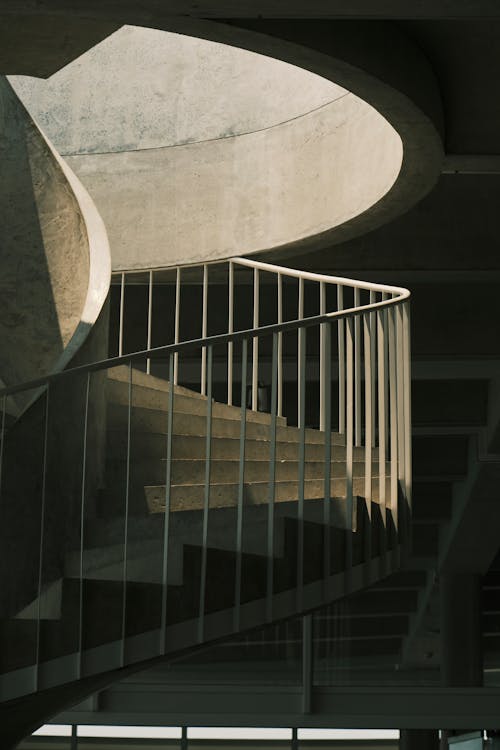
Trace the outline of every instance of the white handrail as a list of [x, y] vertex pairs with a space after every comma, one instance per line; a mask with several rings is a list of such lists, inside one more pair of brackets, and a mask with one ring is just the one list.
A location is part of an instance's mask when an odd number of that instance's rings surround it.
[[231, 262], [240, 265], [258, 269], [272, 273], [279, 273], [284, 276], [316, 282], [322, 282], [364, 290], [398, 295], [399, 298], [406, 299], [410, 298], [410, 292], [405, 288], [382, 284], [351, 279], [350, 278], [326, 275], [303, 271], [257, 261], [246, 258], [230, 258]]

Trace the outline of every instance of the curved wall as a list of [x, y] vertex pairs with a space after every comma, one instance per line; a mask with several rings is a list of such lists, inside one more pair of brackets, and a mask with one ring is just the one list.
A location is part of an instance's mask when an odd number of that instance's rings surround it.
[[[3, 291], [0, 300], [0, 377], [5, 385], [13, 385], [28, 381], [62, 368], [85, 339], [105, 300], [109, 286], [109, 251], [104, 232], [90, 241], [88, 235], [90, 212], [80, 201], [84, 196], [84, 190], [59, 158], [30, 117], [5, 79], [0, 77], [0, 149], [2, 156], [0, 163], [0, 240], [2, 248], [0, 275]], [[13, 414], [25, 405], [26, 398], [18, 396], [9, 405]], [[100, 254], [104, 264], [96, 263], [96, 254]]]
[[398, 176], [402, 157], [401, 139], [377, 112], [351, 94], [312, 113], [276, 127], [245, 135], [176, 147], [120, 153], [66, 157], [69, 163], [94, 197], [109, 233], [114, 269], [148, 268], [208, 260], [278, 248], [321, 234], [353, 218], [372, 206], [389, 190]]
[[9, 78], [12, 85], [33, 116], [54, 143], [61, 154], [133, 151], [142, 148], [156, 148], [237, 135], [274, 126], [324, 105], [344, 95], [346, 91], [328, 80], [281, 61], [226, 45], [157, 30], [125, 26], [47, 80], [17, 76]]
[[401, 139], [391, 125], [371, 106], [325, 78], [274, 59], [228, 46], [153, 30], [126, 27], [45, 82], [19, 78], [14, 80], [17, 91], [44, 126], [95, 199], [110, 234], [114, 269], [159, 267], [286, 248], [317, 239], [360, 216], [383, 198], [397, 180], [403, 157]]

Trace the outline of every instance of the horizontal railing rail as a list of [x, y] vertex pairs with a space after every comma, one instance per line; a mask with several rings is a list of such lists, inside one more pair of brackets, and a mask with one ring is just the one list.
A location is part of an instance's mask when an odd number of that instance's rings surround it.
[[364, 307], [349, 308], [339, 312], [335, 312], [274, 324], [222, 334], [217, 334], [203, 338], [188, 340], [148, 349], [141, 350], [70, 368], [60, 372], [49, 374], [22, 384], [0, 388], [0, 397], [11, 395], [26, 390], [33, 390], [50, 383], [76, 375], [94, 372], [132, 363], [169, 355], [198, 349], [205, 346], [216, 346], [222, 344], [238, 342], [257, 336], [268, 336], [274, 333], [283, 333], [358, 316], [380, 309], [402, 305], [408, 297], [395, 298], [371, 304]]

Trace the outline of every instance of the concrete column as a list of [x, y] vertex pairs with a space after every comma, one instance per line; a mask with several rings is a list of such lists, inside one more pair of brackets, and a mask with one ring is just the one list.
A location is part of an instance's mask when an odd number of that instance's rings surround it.
[[400, 739], [399, 746], [400, 750], [439, 750], [439, 738], [437, 730], [413, 729], [409, 730], [400, 730]]
[[446, 687], [467, 687], [482, 686], [483, 680], [481, 617], [481, 576], [473, 574], [452, 572], [442, 574], [440, 578], [441, 612], [442, 683]]

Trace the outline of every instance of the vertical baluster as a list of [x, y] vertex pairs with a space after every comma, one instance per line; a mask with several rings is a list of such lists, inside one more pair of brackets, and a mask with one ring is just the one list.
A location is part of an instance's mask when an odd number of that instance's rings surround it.
[[118, 355], [121, 356], [123, 355], [123, 349], [124, 327], [124, 315], [125, 293], [125, 274], [123, 271], [121, 275], [120, 300], [120, 306], [119, 327], [118, 350]]
[[[303, 697], [302, 713], [307, 714], [311, 713], [312, 705], [313, 670], [313, 615], [309, 613], [302, 617], [302, 675]], [[297, 740], [297, 748], [300, 746]]]
[[[174, 342], [175, 344], [179, 343], [180, 319], [181, 286], [181, 267], [176, 267], [176, 281], [175, 304], [174, 338]], [[178, 363], [179, 357], [178, 352], [175, 352], [174, 357], [174, 385], [178, 385]]]
[[213, 367], [213, 346], [207, 346], [208, 353], [207, 370], [207, 406], [206, 429], [205, 470], [204, 504], [203, 513], [202, 551], [201, 568], [199, 602], [198, 633], [198, 640], [201, 644], [204, 638], [204, 622], [206, 593], [207, 571], [208, 539], [210, 498], [211, 460], [212, 410], [212, 389]]
[[[206, 339], [207, 335], [208, 301], [208, 268], [207, 264], [203, 264], [203, 284], [202, 307], [202, 324], [201, 337]], [[201, 394], [206, 396], [206, 388], [207, 352], [207, 347], [202, 347], [201, 370]]]
[[39, 548], [37, 598], [36, 647], [35, 670], [35, 690], [38, 690], [39, 680], [39, 672], [41, 649], [41, 611], [43, 580], [44, 540], [44, 533], [46, 510], [46, 495], [48, 451], [49, 421], [50, 384], [48, 382], [45, 397], [45, 416], [42, 471], [41, 501], [40, 516], [40, 533]]
[[377, 342], [378, 366], [377, 370], [378, 390], [378, 431], [379, 437], [378, 441], [379, 485], [379, 504], [382, 521], [381, 536], [381, 556], [385, 565], [387, 549], [387, 529], [386, 506], [386, 447], [387, 443], [386, 428], [386, 412], [387, 408], [386, 387], [387, 382], [385, 353], [386, 349], [386, 313], [385, 308], [377, 311]]
[[[152, 348], [152, 316], [153, 294], [153, 272], [151, 269], [149, 272], [148, 301], [148, 312], [147, 335], [147, 347], [148, 351]], [[146, 369], [147, 374], [150, 374], [151, 368], [151, 359], [147, 358]]]
[[347, 531], [346, 558], [346, 590], [350, 590], [352, 582], [351, 577], [351, 571], [353, 563], [353, 524], [354, 518], [353, 477], [353, 454], [354, 432], [354, 321], [351, 315], [346, 320], [346, 441], [346, 509]]
[[[354, 324], [354, 381], [355, 391], [354, 396], [355, 402], [354, 413], [355, 423], [354, 440], [356, 446], [362, 446], [362, 412], [361, 408], [362, 386], [361, 353], [361, 318], [359, 315], [355, 317]], [[354, 294], [354, 307], [360, 307], [360, 289], [355, 287]]]
[[326, 581], [330, 574], [330, 561], [331, 557], [330, 542], [331, 500], [331, 465], [332, 457], [331, 434], [331, 341], [332, 329], [330, 323], [325, 324], [324, 341], [324, 382], [325, 386], [324, 397], [324, 421], [323, 425], [324, 433], [324, 498], [323, 521], [324, 528], [323, 543], [323, 576], [326, 586]]
[[[345, 433], [345, 321], [342, 319], [338, 321], [338, 367], [339, 389], [339, 434]], [[337, 285], [337, 307], [338, 311], [344, 310], [343, 293], [343, 285]]]
[[365, 385], [365, 497], [367, 528], [365, 534], [365, 545], [364, 550], [365, 562], [370, 561], [372, 554], [371, 544], [372, 538], [371, 528], [372, 520], [372, 457], [374, 441], [373, 427], [374, 423], [374, 403], [373, 394], [375, 382], [374, 373], [374, 363], [372, 343], [373, 333], [370, 319], [371, 313], [363, 315]]
[[241, 381], [241, 400], [240, 423], [239, 456], [239, 467], [237, 513], [236, 544], [235, 598], [235, 606], [233, 622], [235, 631], [239, 630], [240, 624], [242, 560], [243, 528], [244, 475], [245, 467], [246, 425], [246, 391], [248, 360], [248, 339], [242, 340]]
[[[297, 381], [298, 415], [298, 428], [302, 427], [301, 422], [300, 396], [303, 384], [304, 375], [301, 371], [300, 364], [302, 360], [302, 354], [303, 337], [302, 333], [303, 329], [298, 329], [298, 356], [297, 360], [298, 364]], [[304, 279], [299, 277], [298, 298], [298, 320], [303, 320], [304, 316]]]
[[[325, 354], [327, 331], [327, 324], [320, 324], [320, 345], [319, 378], [319, 428], [322, 432], [325, 428], [325, 389], [326, 385], [325, 372]], [[326, 284], [320, 281], [319, 288], [319, 307], [320, 315], [326, 314]]]
[[131, 456], [132, 406], [132, 363], [129, 361], [128, 394], [127, 442], [126, 471], [125, 506], [124, 525], [123, 562], [123, 577], [122, 584], [123, 588], [122, 607], [122, 619], [121, 642], [121, 665], [125, 665], [125, 645], [126, 631], [127, 609], [127, 589], [128, 567], [128, 538], [129, 516], [130, 490]]
[[78, 678], [81, 678], [82, 668], [83, 636], [83, 618], [84, 596], [83, 586], [84, 576], [84, 546], [85, 524], [86, 494], [87, 445], [88, 431], [89, 399], [90, 395], [91, 373], [87, 373], [85, 396], [84, 418], [82, 468], [80, 522], [80, 551], [79, 574], [79, 613], [78, 636]]
[[[371, 417], [372, 417], [371, 427], [372, 431], [373, 447], [377, 446], [377, 438], [376, 434], [377, 430], [377, 376], [376, 359], [377, 355], [376, 351], [377, 339], [377, 329], [376, 312], [370, 312], [369, 317], [370, 343], [370, 358], [372, 365], [371, 395], [372, 411]], [[376, 292], [370, 291], [370, 304], [375, 304], [377, 300]]]
[[[232, 261], [229, 261], [228, 290], [228, 333], [233, 333], [234, 329], [234, 265]], [[227, 396], [227, 401], [228, 405], [233, 405], [233, 355], [234, 345], [232, 341], [228, 341], [228, 364], [227, 377], [228, 381]]]
[[411, 357], [410, 334], [410, 309], [408, 301], [403, 304], [403, 325], [404, 347], [404, 386], [405, 416], [405, 497], [407, 512], [407, 534], [409, 534], [409, 526], [411, 518], [412, 496], [412, 470], [411, 419]]
[[266, 611], [268, 621], [272, 621], [273, 610], [272, 603], [274, 587], [274, 514], [275, 492], [276, 466], [276, 440], [277, 418], [277, 393], [278, 371], [278, 334], [273, 333], [271, 380], [271, 403], [270, 444], [269, 469], [268, 502], [267, 537], [267, 576], [266, 599]]
[[0, 496], [1, 498], [2, 487], [3, 467], [4, 451], [5, 443], [6, 411], [7, 397], [8, 396], [4, 395], [2, 401], [2, 410], [1, 431], [0, 440], [1, 438], [0, 449]]
[[306, 348], [307, 344], [306, 335], [307, 332], [305, 328], [299, 328], [299, 346], [300, 358], [298, 363], [300, 376], [299, 381], [300, 385], [298, 409], [299, 437], [298, 496], [297, 519], [298, 523], [297, 546], [297, 599], [298, 609], [302, 610], [303, 593], [304, 551], [304, 511], [305, 489], [305, 408], [306, 386]]
[[[283, 333], [279, 331], [278, 338], [278, 392], [277, 409], [278, 416], [283, 416]], [[277, 320], [278, 324], [283, 323], [283, 281], [282, 274], [278, 272], [277, 277]]]
[[[390, 421], [389, 398], [389, 346], [388, 325], [389, 319], [387, 307], [385, 311], [384, 323], [385, 327], [384, 348], [384, 357], [386, 382], [385, 386], [386, 400], [386, 404], [385, 419], [386, 423], [385, 427], [386, 441], [386, 459], [389, 459], [389, 443]], [[390, 297], [389, 293], [384, 292], [382, 295], [382, 300], [387, 301]]]
[[161, 618], [160, 631], [160, 653], [165, 655], [167, 648], [166, 638], [167, 626], [168, 575], [169, 553], [169, 539], [172, 477], [172, 458], [175, 380], [175, 354], [169, 354], [169, 381], [167, 423], [166, 469], [164, 522], [163, 539], [162, 584]]
[[396, 347], [396, 308], [393, 306], [387, 310], [388, 320], [389, 369], [389, 390], [390, 412], [390, 442], [389, 446], [390, 450], [390, 485], [391, 489], [390, 506], [390, 511], [392, 524], [391, 529], [394, 529], [397, 540], [398, 530], [398, 426], [397, 403]]
[[[252, 379], [252, 392], [251, 407], [253, 411], [257, 411], [258, 407], [258, 368], [259, 346], [259, 340], [256, 335], [253, 339]], [[260, 303], [259, 270], [254, 268], [254, 275], [253, 290], [254, 294], [253, 299], [253, 328], [256, 329], [259, 327], [259, 307]]]
[[[398, 305], [395, 310], [396, 322], [397, 392], [397, 420], [398, 442], [398, 493], [399, 497], [404, 499], [405, 491], [405, 412], [404, 389], [404, 352], [403, 329], [403, 305]], [[402, 522], [399, 529], [398, 539], [400, 546], [405, 543], [404, 535], [406, 530], [405, 525], [404, 504], [402, 508], [403, 513]]]

